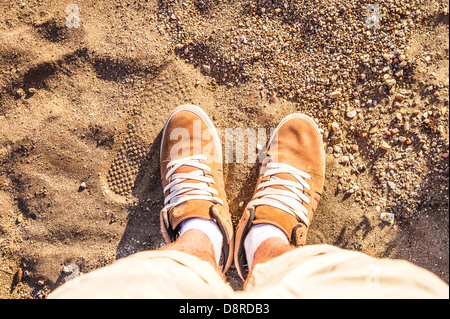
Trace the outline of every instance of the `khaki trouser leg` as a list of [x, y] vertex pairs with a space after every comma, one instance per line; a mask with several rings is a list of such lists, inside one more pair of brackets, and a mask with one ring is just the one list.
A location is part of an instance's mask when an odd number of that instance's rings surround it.
[[210, 264], [188, 254], [171, 250], [142, 252], [117, 261], [113, 264], [75, 279], [58, 288], [48, 298], [206, 298], [449, 298], [449, 286], [430, 272], [405, 261], [373, 258], [362, 253], [341, 249], [326, 245], [314, 245], [296, 249], [280, 256], [266, 263], [256, 265], [245, 291], [235, 293], [230, 286], [222, 280]]
[[68, 282], [51, 293], [48, 298], [64, 298], [68, 299], [83, 298], [91, 299], [96, 298], [112, 298], [116, 299], [132, 298], [137, 299], [141, 298], [164, 299], [177, 298], [182, 299], [193, 298], [231, 298], [234, 292], [231, 287], [221, 279], [219, 275], [210, 264], [188, 254], [172, 250], [152, 251], [141, 252], [119, 260], [111, 265], [81, 276]]
[[359, 252], [346, 250], [326, 245], [313, 245], [296, 249], [280, 256], [266, 263], [256, 265], [249, 282], [244, 296], [248, 298], [400, 298], [449, 298], [449, 286], [432, 273], [404, 260], [380, 259], [371, 257]]

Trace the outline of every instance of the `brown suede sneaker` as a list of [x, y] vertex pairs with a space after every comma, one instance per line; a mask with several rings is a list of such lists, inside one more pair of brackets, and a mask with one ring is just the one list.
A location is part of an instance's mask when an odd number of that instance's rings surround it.
[[225, 273], [231, 265], [233, 258], [233, 228], [225, 193], [223, 177], [221, 141], [212, 122], [206, 114], [200, 107], [191, 105], [182, 105], [174, 110], [169, 117], [163, 130], [160, 154], [161, 176], [165, 199], [164, 203], [165, 207], [161, 211], [160, 216], [162, 235], [167, 243], [173, 242], [178, 236], [180, 223], [189, 218], [201, 218], [215, 221], [223, 235], [223, 246], [220, 261], [220, 266]]
[[322, 193], [325, 171], [325, 157], [322, 139], [319, 129], [313, 120], [308, 116], [301, 114], [291, 114], [282, 120], [271, 136], [267, 145], [266, 156], [263, 161], [252, 200], [247, 205], [236, 231], [235, 254], [234, 258], [236, 267], [242, 279], [246, 279], [248, 272], [244, 244], [245, 238], [252, 225], [265, 223], [275, 225], [284, 232], [292, 245], [299, 246], [305, 245], [307, 232]]

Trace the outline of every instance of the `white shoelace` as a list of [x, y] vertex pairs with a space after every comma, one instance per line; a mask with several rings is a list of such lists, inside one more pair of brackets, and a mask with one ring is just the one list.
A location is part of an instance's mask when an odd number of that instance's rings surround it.
[[[269, 162], [262, 170], [263, 177], [271, 176], [268, 181], [262, 182], [258, 185], [256, 193], [253, 200], [248, 203], [248, 206], [253, 206], [255, 207], [263, 205], [271, 206], [282, 210], [294, 216], [299, 220], [303, 221], [308, 227], [310, 222], [307, 217], [308, 211], [302, 203], [310, 204], [310, 199], [304, 192], [304, 190], [310, 191], [311, 189], [306, 180], [311, 180], [311, 176], [304, 172], [289, 165], [275, 162]], [[291, 175], [299, 182], [287, 180], [272, 175], [281, 174], [286, 173]], [[290, 190], [283, 190], [275, 188], [271, 186], [282, 186]]]
[[[164, 192], [169, 191], [169, 195], [165, 199], [164, 204], [167, 211], [189, 200], [198, 199], [210, 201], [214, 203], [223, 205], [223, 201], [218, 196], [218, 191], [207, 184], [215, 184], [214, 180], [211, 176], [207, 176], [205, 172], [209, 173], [212, 170], [206, 165], [201, 163], [201, 161], [206, 161], [207, 157], [203, 155], [196, 155], [188, 157], [182, 158], [169, 162], [166, 169], [170, 169], [165, 176], [167, 181], [171, 177], [171, 182], [164, 188]], [[186, 173], [173, 173], [182, 166], [191, 166], [199, 169]], [[196, 183], [184, 182], [188, 180], [200, 181], [200, 183]]]

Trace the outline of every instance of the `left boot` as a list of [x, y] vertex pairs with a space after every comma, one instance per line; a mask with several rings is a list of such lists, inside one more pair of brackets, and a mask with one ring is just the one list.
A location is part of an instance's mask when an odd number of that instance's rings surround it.
[[222, 151], [220, 138], [211, 120], [200, 107], [191, 105], [182, 105], [174, 110], [170, 115], [163, 130], [160, 154], [160, 166], [162, 185], [164, 192], [164, 207], [160, 213], [161, 230], [164, 238], [167, 243], [175, 241], [179, 234], [179, 226], [181, 222], [190, 218], [200, 218], [210, 220], [215, 220], [223, 236], [223, 244], [219, 267], [226, 272], [232, 264], [233, 256], [233, 229], [231, 217], [229, 212], [223, 178]]

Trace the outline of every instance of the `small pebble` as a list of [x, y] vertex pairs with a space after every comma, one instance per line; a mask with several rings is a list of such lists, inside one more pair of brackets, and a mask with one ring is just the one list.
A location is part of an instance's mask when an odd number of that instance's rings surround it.
[[384, 150], [388, 150], [392, 148], [391, 147], [387, 142], [383, 141], [380, 143], [380, 148]]
[[269, 98], [269, 101], [273, 103], [274, 102], [276, 101], [277, 96], [277, 92], [273, 91], [275, 92], [272, 92]]
[[357, 113], [356, 110], [352, 110], [354, 111], [350, 111], [346, 113], [346, 114], [348, 118], [352, 118], [356, 116]]
[[396, 188], [396, 184], [394, 182], [388, 181], [387, 183], [390, 189], [393, 190]]
[[342, 94], [340, 90], [337, 90], [333, 92], [330, 95], [331, 98], [333, 99], [337, 99], [343, 96], [342, 95]]
[[329, 125], [330, 127], [330, 131], [331, 129], [334, 133], [335, 132], [339, 130], [339, 124], [337, 122], [333, 122]]
[[408, 131], [410, 130], [410, 124], [408, 120], [406, 120], [403, 125], [403, 130], [407, 132]]
[[19, 88], [16, 92], [18, 98], [24, 98], [26, 95], [25, 91], [21, 88]]
[[342, 164], [346, 164], [350, 162], [350, 160], [348, 156], [342, 156], [340, 159], [340, 163]]
[[406, 98], [404, 94], [398, 93], [395, 95], [396, 100], [401, 101], [405, 100], [405, 98]]

